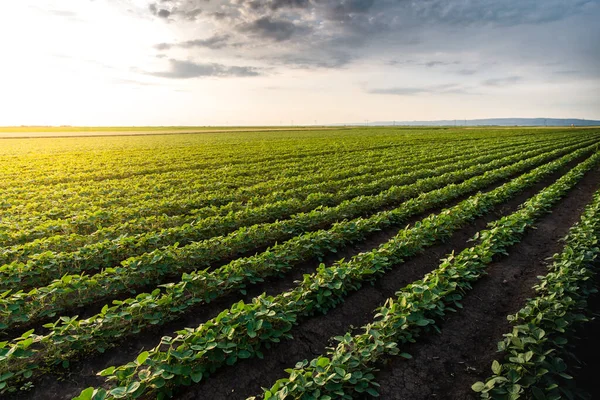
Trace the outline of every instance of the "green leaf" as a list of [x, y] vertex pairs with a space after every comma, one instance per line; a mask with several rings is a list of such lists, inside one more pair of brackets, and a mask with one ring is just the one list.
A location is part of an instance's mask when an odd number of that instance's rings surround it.
[[546, 400], [546, 397], [544, 393], [540, 388], [536, 387], [531, 387], [531, 390], [533, 395], [536, 400]]
[[502, 369], [502, 367], [500, 363], [496, 360], [494, 360], [491, 367], [494, 374], [498, 375], [501, 373]]
[[149, 356], [149, 352], [147, 351], [143, 351], [145, 352], [140, 353], [136, 359], [136, 363], [139, 365], [143, 364]]
[[241, 359], [249, 358], [251, 357], [251, 353], [249, 351], [245, 350], [242, 350], [238, 352], [238, 357]]
[[79, 396], [74, 398], [73, 400], [91, 400], [93, 395], [94, 389], [93, 387], [89, 387], [82, 391]]
[[366, 392], [372, 396], [375, 397], [379, 397], [379, 393], [374, 389], [373, 388], [369, 388], [365, 390], [367, 391]]
[[330, 362], [329, 358], [325, 357], [320, 357], [317, 361], [317, 366], [324, 367], [326, 367]]
[[197, 383], [201, 381], [203, 376], [203, 373], [199, 371], [197, 372], [192, 372], [191, 377], [192, 381], [195, 383]]
[[127, 388], [127, 393], [130, 394], [134, 393], [140, 386], [140, 382], [135, 381], [137, 382], [132, 382]]
[[27, 338], [33, 334], [34, 330], [35, 329], [32, 329], [22, 334], [21, 337], [22, 338], [26, 339]]
[[97, 375], [102, 376], [107, 376], [112, 375], [116, 368], [115, 366], [111, 366], [111, 367], [105, 369], [99, 372]]
[[127, 388], [125, 387], [118, 387], [113, 389], [108, 393], [111, 395], [116, 398], [124, 398], [127, 394]]
[[485, 388], [486, 387], [484, 383], [482, 382], [477, 382], [471, 386], [472, 390], [476, 392], [482, 392]]

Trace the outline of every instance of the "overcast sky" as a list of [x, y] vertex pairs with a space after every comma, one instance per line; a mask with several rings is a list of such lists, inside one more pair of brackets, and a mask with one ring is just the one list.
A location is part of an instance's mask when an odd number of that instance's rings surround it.
[[301, 124], [395, 120], [467, 119], [494, 117], [571, 117], [600, 119], [600, 0], [92, 0], [19, 0], [4, 3], [0, 24], [3, 57], [0, 63], [0, 125], [43, 124], [100, 125], [216, 125]]

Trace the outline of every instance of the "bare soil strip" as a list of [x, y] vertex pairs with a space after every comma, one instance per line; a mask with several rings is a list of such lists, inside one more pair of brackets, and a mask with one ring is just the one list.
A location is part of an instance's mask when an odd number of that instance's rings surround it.
[[431, 334], [414, 344], [402, 348], [413, 356], [412, 360], [391, 359], [386, 365], [381, 365], [377, 379], [381, 386], [381, 399], [404, 399], [408, 400], [431, 399], [477, 399], [478, 397], [471, 389], [472, 384], [489, 376], [492, 361], [503, 356], [497, 352], [497, 343], [502, 339], [502, 335], [512, 328], [505, 317], [521, 309], [526, 299], [536, 295], [532, 288], [537, 282], [537, 276], [547, 274], [548, 258], [562, 250], [563, 244], [560, 239], [566, 235], [569, 229], [579, 218], [582, 211], [600, 185], [600, 172], [596, 169], [589, 173], [566, 198], [559, 203], [552, 213], [536, 224], [536, 229], [528, 233], [522, 242], [512, 248], [510, 256], [490, 265], [487, 270], [488, 274], [475, 284], [462, 303], [464, 308], [454, 315], [449, 316], [442, 326], [442, 334]]

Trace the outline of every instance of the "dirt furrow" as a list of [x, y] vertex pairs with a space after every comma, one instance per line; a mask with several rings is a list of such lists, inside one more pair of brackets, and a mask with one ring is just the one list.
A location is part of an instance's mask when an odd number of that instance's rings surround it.
[[550, 256], [562, 250], [563, 244], [560, 240], [578, 219], [585, 206], [592, 198], [593, 193], [600, 187], [600, 172], [596, 169], [588, 174], [576, 188], [554, 208], [553, 212], [535, 225], [535, 229], [527, 233], [523, 241], [509, 250], [510, 255], [490, 265], [487, 270], [488, 274], [475, 284], [462, 303], [464, 308], [454, 315], [450, 315], [441, 325], [442, 333], [423, 336], [417, 343], [401, 348], [413, 356], [411, 360], [394, 358], [379, 366], [381, 370], [377, 375], [377, 380], [381, 385], [381, 399], [417, 400], [422, 399], [477, 399], [478, 397], [471, 389], [472, 384], [485, 378], [491, 374], [490, 366], [494, 359], [500, 360], [502, 356], [497, 350], [497, 344], [511, 327], [505, 316], [515, 313], [525, 304], [525, 300], [535, 294], [532, 288], [537, 282], [537, 276], [546, 274]]

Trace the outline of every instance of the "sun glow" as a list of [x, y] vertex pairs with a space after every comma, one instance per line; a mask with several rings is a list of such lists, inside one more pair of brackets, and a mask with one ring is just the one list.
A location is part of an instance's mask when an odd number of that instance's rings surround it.
[[[27, 1], [9, 2], [0, 27], [0, 35], [5, 39], [4, 50], [7, 55], [0, 65], [0, 86], [2, 90], [0, 101], [3, 116], [0, 124], [62, 124], [72, 122], [65, 119], [65, 109], [69, 110], [73, 123], [85, 122], [88, 115], [96, 114], [108, 104], [122, 103], [120, 109], [127, 110], [129, 102], [137, 102], [141, 96], [136, 94], [143, 86], [155, 83], [152, 78], [136, 74], [137, 69], [158, 63], [151, 48], [155, 43], [171, 40], [173, 35], [167, 25], [153, 24], [151, 20], [136, 16], [136, 9], [119, 7], [110, 2], [54, 1]], [[140, 85], [136, 88], [118, 83], [135, 81]]]

